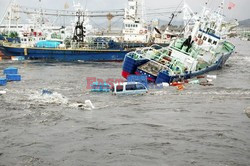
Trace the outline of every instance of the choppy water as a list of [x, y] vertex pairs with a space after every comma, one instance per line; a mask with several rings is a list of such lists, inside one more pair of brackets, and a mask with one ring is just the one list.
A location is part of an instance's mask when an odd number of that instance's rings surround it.
[[[6, 90], [7, 94], [0, 96], [0, 165], [8, 166], [17, 165], [39, 166], [50, 165], [54, 166], [83, 165], [107, 165], [142, 166], [146, 165], [179, 166], [183, 165], [226, 166], [250, 166], [250, 119], [244, 114], [244, 109], [250, 106], [250, 43], [234, 40], [237, 45], [237, 53], [230, 58], [225, 67], [221, 70], [210, 73], [219, 77], [213, 82], [214, 86], [206, 87], [195, 85], [186, 85], [184, 91], [178, 91], [173, 87], [160, 90], [153, 90], [149, 94], [141, 96], [114, 96], [107, 94], [90, 93], [86, 88], [86, 77], [95, 77], [104, 79], [111, 78], [120, 78], [121, 63], [66, 63], [18, 62], [4, 61], [0, 62], [0, 69], [10, 66], [18, 67], [23, 78], [23, 82], [15, 83], [10, 83], [5, 87], [0, 87], [0, 90]], [[91, 110], [82, 104], [86, 100], [91, 100], [96, 108]], [[53, 90], [54, 94], [50, 96], [41, 96], [41, 89]]]

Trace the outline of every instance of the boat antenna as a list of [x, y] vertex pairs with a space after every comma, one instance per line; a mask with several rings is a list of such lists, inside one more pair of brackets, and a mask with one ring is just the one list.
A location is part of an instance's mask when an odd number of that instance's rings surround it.
[[174, 12], [173, 14], [172, 12], [169, 23], [168, 22], [168, 26], [170, 26], [175, 16]]

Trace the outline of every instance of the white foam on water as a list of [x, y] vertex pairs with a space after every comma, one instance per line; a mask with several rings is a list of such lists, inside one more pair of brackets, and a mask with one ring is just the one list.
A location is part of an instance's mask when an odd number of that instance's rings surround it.
[[35, 92], [31, 95], [30, 95], [29, 99], [36, 102], [48, 103], [53, 104], [68, 104], [68, 98], [64, 97], [62, 94], [55, 92], [54, 92], [51, 94], [43, 94], [39, 91], [40, 92]]
[[70, 102], [68, 98], [57, 92], [53, 92], [52, 94], [42, 94], [42, 92], [40, 91], [31, 92], [31, 93], [29, 97], [29, 101], [30, 100], [35, 103], [39, 103], [54, 104], [60, 104], [64, 105], [68, 107], [81, 109], [86, 110], [91, 110], [95, 109], [95, 107], [90, 100], [85, 100], [85, 102], [84, 103], [76, 102]]
[[0, 95], [3, 95], [7, 93], [6, 91], [0, 91]]
[[72, 108], [76, 108], [86, 110], [91, 110], [95, 109], [83, 103], [71, 103], [67, 105]]
[[90, 100], [85, 100], [85, 105], [89, 107], [90, 108], [94, 109], [95, 107], [94, 106]]
[[250, 118], [250, 106], [248, 107], [244, 110], [244, 111], [248, 118]]

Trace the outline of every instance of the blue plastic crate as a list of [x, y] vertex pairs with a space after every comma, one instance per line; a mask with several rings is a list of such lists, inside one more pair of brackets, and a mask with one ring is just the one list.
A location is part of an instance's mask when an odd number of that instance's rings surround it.
[[14, 67], [9, 67], [4, 69], [4, 73], [5, 75], [10, 74], [18, 74], [18, 69]]
[[21, 75], [15, 74], [7, 74], [6, 77], [7, 81], [21, 81]]
[[7, 82], [6, 78], [0, 78], [0, 86], [6, 86]]

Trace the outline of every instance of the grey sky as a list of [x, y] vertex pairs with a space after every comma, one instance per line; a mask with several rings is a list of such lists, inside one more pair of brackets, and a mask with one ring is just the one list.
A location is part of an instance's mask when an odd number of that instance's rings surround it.
[[[82, 4], [86, 5], [89, 10], [98, 10], [119, 9], [123, 8], [126, 6], [127, 0], [78, 0], [83, 3]], [[250, 7], [250, 0], [225, 0], [226, 5], [230, 2], [236, 3], [236, 7], [232, 10], [230, 10], [226, 9], [225, 14], [230, 18], [235, 18], [240, 20], [250, 18], [249, 5]], [[180, 0], [145, 0], [146, 9], [151, 8], [166, 8], [176, 6], [182, 1]], [[47, 8], [56, 9], [63, 9], [65, 2], [66, 2], [70, 5], [72, 5], [72, 0], [41, 0], [43, 3], [43, 7]], [[186, 1], [194, 11], [200, 11], [203, 4], [204, 4], [205, 0], [186, 0]], [[39, 0], [17, 0], [18, 3], [26, 6], [37, 7], [38, 5]], [[0, 0], [0, 16], [2, 17], [3, 14], [7, 7], [10, 0]], [[220, 4], [221, 0], [210, 0], [209, 5], [210, 7], [214, 8], [216, 7]], [[166, 15], [166, 18], [169, 18], [170, 15]]]

